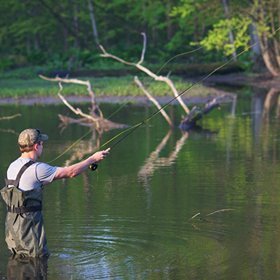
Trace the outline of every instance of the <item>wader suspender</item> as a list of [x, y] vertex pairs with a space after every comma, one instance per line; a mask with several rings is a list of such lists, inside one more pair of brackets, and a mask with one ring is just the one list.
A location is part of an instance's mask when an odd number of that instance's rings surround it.
[[[32, 212], [41, 211], [42, 209], [42, 205], [32, 206], [22, 206], [16, 207], [7, 205], [7, 211], [10, 212], [18, 214], [20, 214], [28, 212]], [[22, 175], [28, 167], [35, 163], [36, 162], [30, 161], [23, 165], [22, 167], [18, 173], [16, 179], [14, 180], [5, 179], [6, 185], [8, 188], [8, 185], [12, 185], [18, 189], [20, 180]]]

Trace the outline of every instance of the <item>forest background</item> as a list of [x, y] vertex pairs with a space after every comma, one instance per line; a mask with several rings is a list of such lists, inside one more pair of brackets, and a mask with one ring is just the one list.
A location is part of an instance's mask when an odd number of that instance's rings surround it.
[[[155, 71], [160, 69], [162, 73], [171, 73], [175, 75], [192, 76], [207, 74], [227, 60], [232, 62], [218, 71], [224, 73], [240, 71], [269, 73], [270, 77], [280, 77], [280, 71], [280, 4], [279, 0], [143, 0], [139, 1], [129, 0], [114, 0], [110, 1], [94, 0], [62, 0], [58, 2], [53, 0], [10, 0], [0, 2], [1, 17], [0, 22], [0, 72], [2, 79], [15, 78], [35, 78], [40, 73], [51, 76], [71, 74], [71, 76], [119, 76], [136, 71], [121, 64], [100, 56], [99, 43], [112, 53], [129, 61], [138, 61], [142, 48], [142, 31], [147, 35], [147, 47], [144, 65]], [[237, 55], [248, 48], [241, 56]]]

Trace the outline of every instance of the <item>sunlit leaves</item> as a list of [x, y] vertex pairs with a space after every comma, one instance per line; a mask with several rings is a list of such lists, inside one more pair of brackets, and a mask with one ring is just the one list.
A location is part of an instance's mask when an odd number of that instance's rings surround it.
[[[248, 31], [249, 26], [252, 21], [248, 18], [240, 18], [234, 17], [236, 18], [222, 20], [215, 24], [214, 23], [213, 29], [209, 31], [207, 37], [199, 43], [208, 50], [212, 50], [214, 49], [219, 51], [223, 51], [226, 56], [232, 55], [234, 51], [239, 48], [245, 48], [249, 46], [250, 39]], [[233, 31], [234, 37], [234, 44], [230, 43], [229, 38], [229, 33]]]

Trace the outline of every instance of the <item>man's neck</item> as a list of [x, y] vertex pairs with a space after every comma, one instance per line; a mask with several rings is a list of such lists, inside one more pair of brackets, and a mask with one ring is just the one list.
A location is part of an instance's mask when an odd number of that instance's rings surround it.
[[34, 161], [38, 160], [37, 159], [37, 155], [32, 151], [33, 152], [25, 152], [21, 154], [21, 158], [28, 158]]

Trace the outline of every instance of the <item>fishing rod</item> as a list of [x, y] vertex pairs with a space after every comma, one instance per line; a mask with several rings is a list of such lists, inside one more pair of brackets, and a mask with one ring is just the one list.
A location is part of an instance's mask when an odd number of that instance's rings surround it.
[[[254, 46], [255, 45], [252, 45], [247, 48], [241, 52], [234, 58], [232, 58], [228, 61], [216, 68], [207, 75], [191, 85], [182, 91], [176, 96], [174, 97], [169, 101], [149, 116], [140, 122], [116, 135], [100, 146], [100, 148], [102, 148], [121, 136], [123, 136], [121, 138], [110, 146], [110, 150], [111, 150], [124, 140], [136, 130], [143, 125], [147, 123], [154, 117], [157, 115], [164, 109], [179, 97], [185, 94], [190, 91], [193, 87], [200, 83], [204, 81], [216, 72], [225, 66], [244, 53]], [[95, 171], [98, 167], [98, 165], [94, 163], [89, 166], [89, 170]]]
[[[147, 123], [154, 117], [157, 115], [174, 101], [191, 90], [194, 86], [203, 82], [219, 70], [221, 69], [252, 48], [259, 43], [255, 41], [255, 43], [249, 46], [239, 53], [234, 57], [233, 57], [226, 62], [219, 66], [213, 70], [208, 74], [189, 86], [185, 89], [181, 91], [178, 95], [174, 97], [169, 101], [149, 116], [142, 121], [135, 125], [130, 128], [129, 128], [113, 137], [101, 146], [102, 147], [107, 145], [113, 141], [121, 136], [123, 136], [111, 146], [110, 149], [112, 149], [120, 143], [125, 139], [137, 129], [143, 125]], [[275, 35], [280, 29], [280, 27], [278, 27], [273, 33], [272, 35]]]
[[[65, 154], [81, 141], [92, 132], [91, 131], [90, 129], [88, 132], [83, 135], [67, 148], [60, 154], [52, 160], [47, 163], [51, 163], [55, 161], [61, 157]], [[171, 61], [180, 56], [186, 55], [200, 50], [203, 47], [200, 47], [193, 50], [181, 53], [174, 56], [169, 59], [164, 63], [163, 63], [161, 67], [157, 70], [156, 75], [158, 75], [165, 66]], [[125, 102], [116, 110], [107, 117], [107, 119], [109, 119], [116, 114], [123, 108], [131, 101], [131, 98], [128, 98], [130, 99]], [[92, 164], [89, 168], [94, 171], [95, 170], [97, 169], [98, 165], [96, 164]], [[125, 131], [114, 137], [114, 139], [127, 131], [126, 129]], [[134, 128], [134, 127], [134, 126], [128, 129], [129, 130]], [[106, 143], [101, 146], [101, 147], [105, 145]], [[135, 125], [138, 126], [138, 125], [139, 124]]]
[[[208, 74], [202, 78], [192, 84], [185, 89], [181, 91], [178, 95], [174, 97], [149, 116], [140, 122], [129, 128], [121, 132], [115, 136], [113, 137], [103, 144], [102, 144], [100, 148], [102, 148], [121, 136], [123, 136], [121, 138], [110, 146], [110, 149], [112, 149], [120, 143], [137, 129], [143, 125], [147, 123], [154, 117], [157, 115], [174, 101], [178, 99], [181, 96], [185, 94], [190, 91], [193, 87], [201, 83], [207, 79], [216, 72], [230, 63], [237, 58], [231, 58], [231, 59], [221, 65], [213, 70]], [[236, 57], [240, 56], [254, 46], [256, 43], [248, 47], [239, 53]]]
[[[230, 59], [226, 62], [219, 66], [213, 70], [208, 74], [192, 84], [185, 89], [181, 91], [178, 95], [174, 97], [149, 116], [140, 122], [132, 126], [119, 133], [100, 146], [100, 148], [106, 146], [118, 138], [119, 138], [116, 142], [111, 145], [110, 149], [113, 149], [130, 135], [136, 130], [143, 125], [147, 123], [153, 118], [159, 114], [159, 113], [173, 102], [183, 95], [190, 91], [193, 87], [203, 82], [219, 70], [221, 69], [246, 52], [259, 43], [257, 42], [253, 44], [252, 44], [236, 55], [236, 57]], [[92, 164], [88, 167], [93, 171], [96, 170], [98, 166], [97, 164]], [[67, 151], [71, 149], [75, 144], [83, 139], [87, 134], [86, 134], [75, 142], [75, 143], [68, 148]], [[273, 35], [280, 30], [280, 27], [275, 30], [275, 31]]]

